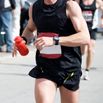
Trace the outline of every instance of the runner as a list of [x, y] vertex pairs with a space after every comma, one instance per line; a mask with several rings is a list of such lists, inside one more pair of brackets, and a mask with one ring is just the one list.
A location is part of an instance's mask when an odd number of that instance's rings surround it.
[[[37, 49], [36, 56], [36, 63], [37, 65], [30, 71], [29, 75], [36, 79], [35, 84], [35, 95], [36, 103], [53, 103], [54, 101], [57, 88], [59, 88], [61, 97], [61, 103], [79, 103], [79, 86], [81, 74], [81, 53], [80, 46], [84, 44], [89, 44], [90, 40], [89, 33], [86, 23], [82, 15], [81, 9], [80, 8], [77, 2], [70, 0], [37, 0], [30, 9], [29, 12], [29, 20], [27, 25], [22, 35], [23, 39], [24, 37], [26, 42], [28, 39], [34, 30], [37, 30], [37, 38], [34, 44]], [[14, 44], [14, 50], [13, 54], [15, 57], [16, 53], [16, 48]], [[53, 48], [56, 50], [51, 51], [51, 48]]]

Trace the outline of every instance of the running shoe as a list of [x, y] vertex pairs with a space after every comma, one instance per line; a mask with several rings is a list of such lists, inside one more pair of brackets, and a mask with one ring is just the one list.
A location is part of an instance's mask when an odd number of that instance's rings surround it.
[[89, 76], [89, 72], [87, 71], [85, 71], [83, 78], [85, 80], [90, 80]]

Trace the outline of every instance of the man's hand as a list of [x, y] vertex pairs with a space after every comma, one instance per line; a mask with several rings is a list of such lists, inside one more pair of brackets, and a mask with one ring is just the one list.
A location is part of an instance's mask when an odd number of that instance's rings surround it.
[[53, 37], [39, 37], [35, 40], [34, 44], [38, 50], [40, 50], [44, 48], [45, 47], [51, 46], [54, 45]]
[[14, 42], [13, 46], [12, 57], [18, 56], [17, 55], [17, 48]]

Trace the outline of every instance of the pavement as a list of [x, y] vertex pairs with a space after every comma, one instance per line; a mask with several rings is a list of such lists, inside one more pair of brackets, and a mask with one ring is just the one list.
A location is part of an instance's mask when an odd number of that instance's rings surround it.
[[[22, 56], [18, 53], [19, 54], [15, 57], [11, 57], [13, 56], [9, 53], [4, 53], [6, 52], [0, 53], [0, 103], [35, 103], [34, 94], [34, 88], [35, 80], [32, 78], [28, 76], [29, 71], [34, 67], [36, 63], [35, 62], [35, 48], [32, 46], [28, 46], [28, 47], [30, 50], [29, 54], [26, 56]], [[90, 79], [91, 80], [87, 81], [81, 79], [80, 86], [80, 102], [78, 103], [102, 103], [103, 93], [103, 57], [102, 59], [103, 51], [103, 37], [99, 36], [99, 37], [96, 42], [95, 54], [93, 63], [93, 67], [95, 67], [96, 68], [92, 68], [89, 74], [90, 75]], [[59, 92], [58, 90], [56, 95], [55, 102], [56, 103], [60, 103], [60, 99]], [[83, 58], [83, 62], [82, 66], [84, 67], [85, 61], [85, 55]]]

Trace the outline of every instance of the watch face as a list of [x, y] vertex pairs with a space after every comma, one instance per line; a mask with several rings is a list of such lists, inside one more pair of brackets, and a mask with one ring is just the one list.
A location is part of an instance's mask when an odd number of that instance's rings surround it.
[[58, 45], [59, 43], [59, 38], [60, 37], [56, 36], [54, 37], [53, 38], [54, 42], [55, 40], [55, 45]]
[[56, 36], [55, 35], [54, 40], [58, 41], [59, 39], [60, 38]]

